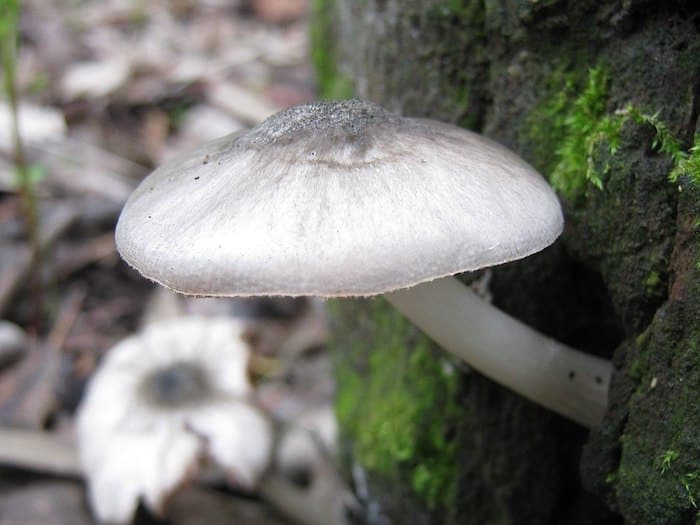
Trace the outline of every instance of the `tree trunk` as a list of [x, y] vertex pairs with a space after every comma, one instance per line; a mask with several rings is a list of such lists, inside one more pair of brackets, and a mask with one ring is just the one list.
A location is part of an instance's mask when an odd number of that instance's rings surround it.
[[[607, 414], [601, 427], [589, 432], [520, 398], [448, 357], [382, 300], [334, 302], [337, 387], [337, 409], [345, 444], [345, 462], [369, 523], [420, 524], [584, 524], [593, 523], [672, 524], [696, 523], [700, 501], [700, 150], [696, 128], [700, 109], [700, 12], [693, 2], [625, 1], [316, 0], [313, 54], [322, 91], [326, 97], [360, 96], [407, 116], [426, 116], [472, 128], [512, 148], [547, 176], [562, 198], [568, 225], [561, 239], [543, 253], [493, 269], [489, 286], [496, 306], [565, 344], [613, 359], [616, 366]], [[463, 275], [467, 283], [480, 275]]]

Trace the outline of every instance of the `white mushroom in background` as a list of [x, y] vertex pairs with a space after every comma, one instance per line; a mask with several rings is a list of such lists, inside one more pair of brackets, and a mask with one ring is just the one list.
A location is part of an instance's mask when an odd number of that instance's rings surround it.
[[247, 374], [249, 348], [242, 338], [244, 325], [230, 318], [201, 318], [183, 317], [152, 324], [141, 334], [124, 339], [110, 351], [91, 380], [77, 417], [77, 429], [80, 458], [87, 481], [90, 504], [99, 522], [126, 523], [131, 520], [140, 501], [155, 513], [161, 512], [166, 499], [180, 486], [193, 476], [204, 462], [208, 461], [223, 469], [232, 483], [252, 489], [269, 466], [273, 442], [272, 425], [266, 416], [249, 402], [252, 389]]
[[441, 122], [398, 117], [369, 102], [352, 100], [296, 106], [277, 114], [250, 131], [226, 136], [173, 159], [147, 177], [130, 197], [118, 222], [116, 233], [117, 248], [126, 261], [150, 279], [182, 293], [213, 296], [312, 295], [327, 297], [386, 295], [387, 299], [438, 343], [486, 375], [530, 399], [584, 425], [596, 426], [605, 412], [611, 368], [608, 360], [578, 352], [538, 333], [482, 301], [452, 275], [523, 258], [551, 244], [561, 233], [564, 219], [555, 193], [534, 169], [508, 149], [474, 133]]

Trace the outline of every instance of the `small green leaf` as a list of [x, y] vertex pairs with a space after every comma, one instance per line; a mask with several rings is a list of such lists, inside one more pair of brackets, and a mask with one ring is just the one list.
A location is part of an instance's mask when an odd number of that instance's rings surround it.
[[45, 179], [47, 172], [43, 165], [34, 163], [26, 167], [26, 174], [23, 174], [20, 169], [14, 167], [11, 187], [18, 188], [22, 186], [22, 181], [26, 178], [30, 185], [35, 185]]

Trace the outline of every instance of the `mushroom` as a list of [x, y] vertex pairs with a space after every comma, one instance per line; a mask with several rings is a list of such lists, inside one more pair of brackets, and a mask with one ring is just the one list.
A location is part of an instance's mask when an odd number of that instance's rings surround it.
[[264, 413], [249, 402], [252, 389], [247, 376], [249, 349], [243, 338], [243, 324], [229, 318], [179, 317], [151, 324], [142, 333], [123, 340], [111, 350], [92, 379], [78, 412], [77, 429], [80, 461], [87, 480], [90, 505], [99, 522], [120, 523], [130, 522], [140, 501], [157, 514], [161, 513], [167, 498], [197, 472], [205, 458], [223, 469], [234, 484], [253, 489], [270, 464], [274, 440], [272, 424]]
[[400, 117], [361, 99], [294, 106], [273, 116], [248, 132], [239, 132], [208, 143], [163, 165], [141, 182], [124, 207], [116, 229], [116, 243], [121, 256], [146, 277], [179, 292], [192, 295], [225, 296], [266, 295], [340, 297], [385, 294], [388, 300], [439, 344], [482, 373], [534, 401], [588, 427], [598, 425], [605, 410], [611, 364], [606, 360], [574, 350], [538, 333], [480, 300], [452, 275], [519, 259], [543, 249], [561, 235], [563, 216], [555, 193], [535, 170], [510, 150], [470, 131], [431, 120]]

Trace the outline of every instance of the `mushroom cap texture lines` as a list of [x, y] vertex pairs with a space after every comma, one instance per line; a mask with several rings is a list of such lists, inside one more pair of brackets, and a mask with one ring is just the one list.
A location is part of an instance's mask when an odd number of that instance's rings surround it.
[[369, 102], [350, 100], [296, 106], [273, 116], [248, 132], [231, 134], [171, 160], [148, 176], [130, 197], [121, 214], [116, 231], [117, 246], [123, 258], [146, 277], [182, 293], [215, 296], [278, 295], [360, 296], [377, 294], [460, 272], [473, 270], [521, 258], [543, 249], [557, 238], [563, 227], [561, 208], [553, 190], [533, 168], [507, 148], [474, 133], [442, 122], [396, 116]]

